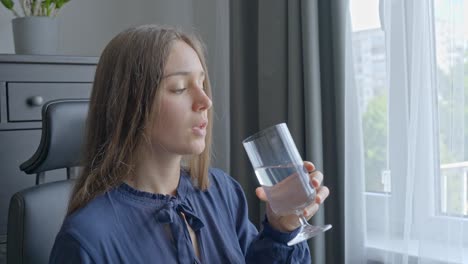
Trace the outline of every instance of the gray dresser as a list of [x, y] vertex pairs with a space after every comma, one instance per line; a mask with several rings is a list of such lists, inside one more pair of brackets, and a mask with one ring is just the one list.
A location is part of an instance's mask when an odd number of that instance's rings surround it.
[[[43, 103], [54, 99], [65, 98], [88, 98], [90, 94], [98, 57], [41, 56], [16, 55], [8, 54], [0, 54], [0, 264], [6, 263], [6, 240], [8, 207], [10, 198], [16, 191], [35, 185], [35, 175], [27, 175], [19, 170], [19, 165], [33, 155], [39, 143], [41, 134], [41, 107]], [[46, 182], [65, 179], [65, 170], [56, 170], [46, 176]]]

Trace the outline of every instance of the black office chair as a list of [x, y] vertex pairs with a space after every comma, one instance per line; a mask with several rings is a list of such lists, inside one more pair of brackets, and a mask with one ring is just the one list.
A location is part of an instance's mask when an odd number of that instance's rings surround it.
[[83, 143], [84, 129], [88, 108], [88, 100], [66, 99], [50, 101], [44, 105], [42, 111], [42, 134], [40, 144], [37, 150], [29, 160], [20, 165], [20, 169], [29, 174], [36, 174], [36, 186], [21, 191], [13, 195], [10, 201], [7, 230], [7, 263], [15, 264], [32, 263], [36, 264], [47, 263], [56, 235], [60, 228], [67, 210], [68, 202], [73, 183], [71, 179], [49, 183], [43, 183], [46, 171], [62, 168], [67, 168], [67, 178], [71, 178], [71, 168], [76, 167], [79, 163]]

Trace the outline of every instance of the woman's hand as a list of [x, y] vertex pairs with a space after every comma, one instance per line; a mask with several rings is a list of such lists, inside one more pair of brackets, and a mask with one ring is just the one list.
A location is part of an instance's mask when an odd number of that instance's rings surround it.
[[[309, 173], [311, 186], [316, 189], [316, 196], [315, 201], [308, 205], [303, 211], [304, 216], [309, 220], [318, 210], [321, 203], [328, 197], [329, 193], [329, 189], [325, 186], [321, 186], [323, 179], [323, 174], [319, 171], [315, 171], [315, 166], [311, 162], [305, 161], [304, 164], [305, 167]], [[266, 211], [267, 216], [269, 224], [274, 228], [279, 231], [286, 232], [290, 232], [301, 226], [297, 215], [293, 215], [281, 216], [277, 215], [272, 211], [265, 193], [263, 187], [258, 187], [256, 190], [256, 194], [260, 200], [267, 202]]]

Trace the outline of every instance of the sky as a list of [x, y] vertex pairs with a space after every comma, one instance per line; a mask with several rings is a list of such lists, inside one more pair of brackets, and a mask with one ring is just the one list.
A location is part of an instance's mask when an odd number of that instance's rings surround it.
[[379, 11], [379, 0], [350, 0], [350, 10], [351, 20], [353, 31], [359, 31], [369, 29], [380, 28]]
[[[380, 28], [379, 9], [379, 0], [350, 0], [350, 12], [353, 31], [358, 31], [370, 29]], [[468, 0], [434, 0], [436, 16], [455, 17], [461, 19], [460, 23], [462, 26], [464, 35], [468, 40]], [[414, 1], [422, 1], [420, 0], [411, 0]]]

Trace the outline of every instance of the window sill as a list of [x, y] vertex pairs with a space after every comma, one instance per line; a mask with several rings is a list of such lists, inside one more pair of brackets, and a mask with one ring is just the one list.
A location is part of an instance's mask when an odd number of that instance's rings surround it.
[[379, 263], [387, 263], [396, 257], [397, 259], [407, 254], [408, 254], [408, 263], [418, 263], [418, 256], [420, 255], [420, 251], [424, 250], [424, 260], [429, 260], [442, 263], [466, 263], [468, 260], [468, 247], [462, 248], [448, 245], [441, 243], [425, 241], [423, 245], [424, 249], [420, 249], [420, 242], [412, 240], [406, 244], [401, 240], [395, 240], [389, 241], [381, 236], [379, 237], [373, 237], [368, 234], [368, 238], [366, 242], [366, 248], [368, 261], [372, 263], [376, 262]]

